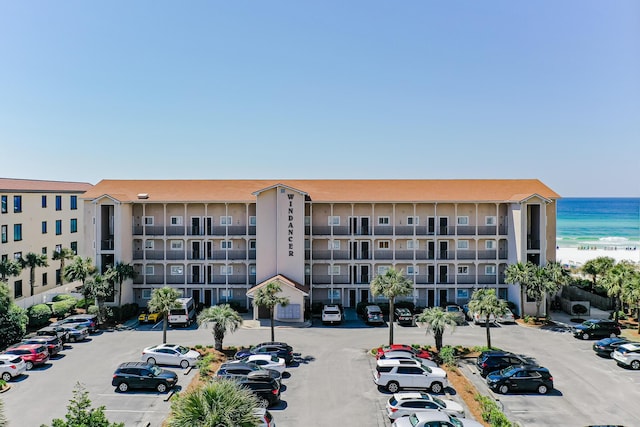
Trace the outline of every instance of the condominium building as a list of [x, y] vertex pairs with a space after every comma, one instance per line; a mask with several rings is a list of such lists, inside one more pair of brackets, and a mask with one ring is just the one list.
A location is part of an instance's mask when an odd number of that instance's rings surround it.
[[475, 288], [494, 287], [500, 296], [520, 305], [518, 287], [505, 282], [504, 271], [510, 263], [531, 261], [539, 265], [555, 259], [556, 200], [560, 197], [538, 180], [103, 180], [84, 194], [85, 248], [100, 268], [120, 262], [133, 264], [137, 276], [123, 287], [123, 301], [146, 305], [153, 289], [168, 285], [206, 305], [233, 301], [245, 306], [250, 303], [247, 292], [257, 285], [274, 279], [299, 291], [301, 299], [278, 315], [280, 319], [301, 317], [305, 302], [331, 302], [350, 307], [361, 301], [374, 301], [368, 288], [372, 279], [393, 266], [414, 281], [414, 294], [407, 298], [419, 306], [436, 306], [451, 302], [466, 303]]
[[[68, 248], [79, 254], [79, 247], [84, 241], [82, 230], [83, 212], [79, 197], [93, 185], [87, 183], [14, 179], [0, 178], [0, 258], [22, 259], [30, 252], [46, 255], [48, 267], [37, 267], [34, 271], [33, 293], [38, 294], [62, 284], [60, 262], [52, 259], [54, 253], [63, 248]], [[24, 268], [19, 276], [5, 277], [14, 298], [19, 299], [31, 296], [30, 269]]]

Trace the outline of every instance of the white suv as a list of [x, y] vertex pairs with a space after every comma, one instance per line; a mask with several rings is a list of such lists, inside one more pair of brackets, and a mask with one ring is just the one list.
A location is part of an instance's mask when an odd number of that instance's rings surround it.
[[11, 379], [20, 375], [26, 370], [26, 364], [23, 359], [19, 356], [6, 354], [0, 354], [0, 374], [1, 379], [7, 382], [11, 380]]
[[323, 324], [331, 324], [338, 323], [338, 324], [342, 322], [342, 312], [339, 306], [334, 304], [335, 305], [324, 305], [322, 312], [322, 320]]
[[620, 365], [629, 366], [633, 369], [636, 370], [640, 369], [640, 343], [629, 343], [619, 346], [613, 353], [613, 359]]
[[402, 389], [416, 389], [429, 390], [433, 393], [439, 393], [443, 392], [444, 388], [449, 386], [446, 372], [442, 368], [424, 366], [419, 362], [414, 360], [392, 359], [381, 359], [377, 361], [376, 370], [373, 375], [374, 382], [379, 386], [386, 388], [389, 392], [395, 393]]

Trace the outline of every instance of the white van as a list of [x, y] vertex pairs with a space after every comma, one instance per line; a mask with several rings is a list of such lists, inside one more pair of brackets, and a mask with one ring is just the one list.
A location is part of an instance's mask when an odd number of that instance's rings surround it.
[[340, 324], [342, 321], [342, 311], [338, 305], [332, 304], [334, 305], [324, 305], [322, 311], [322, 320], [323, 324]]
[[168, 322], [170, 326], [182, 325], [183, 326], [188, 326], [195, 320], [196, 316], [195, 304], [193, 298], [179, 298], [176, 300], [179, 305], [180, 306], [170, 310], [168, 318]]

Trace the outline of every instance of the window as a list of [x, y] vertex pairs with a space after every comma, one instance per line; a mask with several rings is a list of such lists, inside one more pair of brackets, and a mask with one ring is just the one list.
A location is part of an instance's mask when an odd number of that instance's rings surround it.
[[47, 223], [46, 221], [42, 221], [41, 226], [41, 228], [42, 234], [46, 234], [47, 232]]
[[311, 217], [309, 216], [305, 216], [304, 219], [304, 225], [306, 226], [310, 226], [311, 222]]
[[70, 243], [70, 249], [73, 251], [74, 255], [77, 255], [78, 252], [77, 247], [78, 249], [78, 245], [77, 241], [74, 241]]
[[378, 248], [381, 249], [388, 250], [390, 247], [390, 241], [385, 240], [383, 241], [379, 241], [378, 244]]
[[70, 209], [73, 210], [77, 210], [77, 196], [75, 195], [71, 195], [70, 198]]
[[495, 265], [489, 265], [485, 266], [485, 275], [496, 275], [496, 269]]
[[256, 275], [256, 266], [254, 265], [250, 265], [249, 268], [249, 275], [254, 276]]
[[22, 259], [22, 252], [15, 252], [14, 255], [14, 260], [18, 260], [18, 261]]
[[41, 253], [44, 255], [47, 255], [47, 247], [42, 247], [41, 249]]
[[485, 247], [487, 250], [491, 250], [495, 249], [495, 241], [493, 240], [489, 240], [485, 242]]
[[418, 246], [414, 240], [408, 240], [406, 244], [407, 249], [410, 250], [417, 249], [418, 247]]
[[378, 225], [389, 225], [390, 223], [390, 217], [386, 216], [379, 216], [378, 219]]
[[457, 299], [468, 299], [469, 297], [469, 290], [465, 289], [460, 289], [458, 290], [457, 291]]
[[328, 225], [331, 226], [339, 226], [340, 224], [340, 217], [338, 216], [329, 216], [328, 219]]
[[377, 270], [378, 275], [383, 275], [391, 268], [388, 266], [379, 266], [378, 265]]
[[170, 274], [173, 275], [183, 275], [183, 266], [179, 265], [172, 265], [174, 266], [170, 266]]
[[3, 225], [2, 224], [0, 233], [1, 235], [1, 243], [7, 243], [8, 238], [7, 235], [7, 225]]
[[231, 266], [221, 266], [220, 270], [220, 274], [223, 275], [232, 275], [233, 273], [233, 267]]
[[252, 250], [256, 250], [256, 240], [250, 240], [249, 243], [249, 249]]
[[174, 240], [170, 241], [170, 246], [171, 250], [182, 250], [183, 248], [183, 241], [181, 240]]
[[419, 217], [417, 216], [410, 216], [408, 217], [407, 218], [407, 225], [418, 225], [419, 223]]
[[417, 266], [408, 266], [407, 269], [407, 275], [417, 275], [419, 270]]
[[340, 275], [340, 265], [330, 265], [329, 268], [329, 275]]
[[14, 297], [17, 298], [21, 297], [23, 296], [22, 289], [22, 280], [18, 280], [14, 282]]
[[55, 272], [55, 284], [59, 286], [60, 285], [62, 284], [61, 269], [57, 269]]
[[232, 224], [232, 216], [221, 216], [220, 219], [220, 225], [225, 226], [233, 225]]
[[458, 216], [457, 219], [457, 225], [464, 226], [468, 225], [469, 224], [469, 220], [468, 216]]
[[150, 239], [146, 240], [145, 241], [145, 249], [154, 249], [154, 240], [148, 240]]
[[42, 273], [42, 286], [47, 286], [48, 282], [48, 278], [47, 273]]
[[154, 217], [152, 216], [145, 216], [144, 218], [143, 216], [144, 225], [149, 226], [153, 226], [154, 224]]
[[55, 223], [56, 235], [61, 235], [62, 233], [62, 221], [57, 219]]
[[155, 270], [153, 265], [146, 265], [145, 268], [145, 275], [154, 275]]
[[459, 275], [468, 275], [469, 271], [468, 266], [458, 266], [457, 269]]
[[55, 246], [54, 252], [59, 253], [60, 253], [62, 249], [62, 245], [60, 244], [59, 244]]
[[2, 195], [0, 198], [1, 200], [0, 204], [1, 208], [1, 213], [7, 213], [8, 211], [8, 206], [7, 208], [8, 200], [6, 195]]
[[22, 239], [22, 224], [14, 224], [14, 241], [21, 241]]
[[148, 300], [151, 299], [152, 294], [152, 290], [150, 289], [143, 289], [142, 292], [142, 299]]
[[222, 242], [221, 240], [221, 249], [229, 250], [232, 249], [232, 241], [227, 240], [223, 240]]
[[340, 300], [341, 298], [341, 293], [340, 289], [329, 289], [328, 291], [328, 295], [330, 299], [335, 300]]
[[328, 241], [328, 249], [331, 250], [339, 250], [340, 248], [340, 241], [338, 240], [332, 240]]
[[55, 210], [58, 211], [62, 210], [62, 196], [58, 195], [56, 196], [55, 197]]
[[233, 297], [233, 289], [221, 289], [220, 292], [220, 297], [223, 298], [228, 299], [232, 299]]
[[42, 208], [46, 208], [47, 206], [47, 197], [46, 195], [42, 195], [41, 198], [41, 206]]
[[250, 216], [249, 219], [249, 226], [256, 226], [256, 216]]
[[183, 225], [183, 217], [181, 216], [171, 216], [170, 219], [170, 224], [173, 226], [179, 226]]
[[496, 225], [496, 217], [494, 216], [489, 216], [485, 217], [485, 224], [488, 226], [492, 226]]
[[77, 219], [73, 218], [70, 221], [70, 233], [76, 233], [77, 231]]
[[464, 250], [470, 249], [469, 248], [469, 241], [467, 240], [458, 240], [457, 245], [457, 249]]
[[14, 213], [17, 213], [22, 212], [22, 197], [20, 196], [15, 196], [13, 197], [14, 205]]

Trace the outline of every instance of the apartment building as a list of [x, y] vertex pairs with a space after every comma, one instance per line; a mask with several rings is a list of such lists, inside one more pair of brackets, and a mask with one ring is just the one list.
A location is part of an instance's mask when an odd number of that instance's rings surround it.
[[[23, 258], [29, 252], [46, 255], [48, 266], [35, 268], [34, 294], [38, 294], [53, 288], [61, 284], [60, 262], [52, 260], [53, 253], [67, 247], [77, 253], [84, 240], [82, 231], [83, 211], [80, 196], [93, 186], [88, 183], [14, 179], [0, 178], [0, 258], [5, 259], [9, 258], [18, 259]], [[6, 278], [13, 296], [17, 300], [31, 296], [30, 269], [24, 269], [19, 276]]]
[[[252, 287], [276, 278], [283, 284], [299, 290], [300, 300], [278, 315], [281, 319], [301, 317], [305, 302], [331, 302], [350, 307], [361, 301], [374, 301], [368, 289], [371, 279], [394, 266], [415, 282], [414, 294], [408, 298], [419, 306], [443, 305], [448, 302], [467, 303], [474, 289], [485, 287], [495, 288], [500, 296], [519, 305], [520, 292], [517, 286], [505, 282], [504, 271], [509, 264], [530, 261], [541, 265], [555, 258], [556, 202], [559, 196], [538, 180], [103, 180], [84, 194], [85, 249], [101, 268], [119, 261], [134, 265], [136, 277], [124, 286], [123, 301], [146, 305], [152, 289], [168, 285], [206, 305], [235, 301], [244, 306], [250, 303], [247, 293]], [[535, 304], [525, 302], [525, 310], [535, 312]]]

